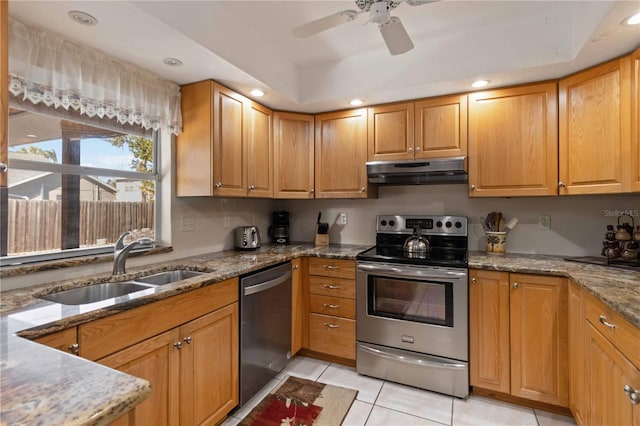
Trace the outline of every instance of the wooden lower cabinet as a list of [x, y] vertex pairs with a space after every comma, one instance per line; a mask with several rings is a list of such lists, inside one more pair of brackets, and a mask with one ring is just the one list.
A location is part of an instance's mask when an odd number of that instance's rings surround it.
[[569, 359], [569, 406], [576, 421], [579, 425], [586, 425], [587, 421], [589, 405], [586, 391], [585, 342], [585, 331], [586, 327], [584, 310], [584, 306], [581, 288], [575, 283], [570, 280], [568, 294], [568, 319]]
[[72, 327], [34, 339], [35, 342], [66, 352], [74, 354], [78, 354], [79, 350], [77, 335], [77, 327]]
[[308, 292], [304, 283], [305, 275], [305, 270], [306, 260], [303, 258], [297, 258], [292, 260], [292, 307], [291, 352], [292, 356], [299, 352], [305, 345], [305, 339], [308, 345], [307, 319], [308, 315]]
[[342, 318], [334, 316], [323, 315], [311, 313], [309, 322], [310, 348], [313, 351], [348, 359], [355, 360], [355, 320]]
[[567, 299], [566, 278], [526, 274], [470, 270], [470, 369], [472, 386], [499, 392], [513, 396], [563, 407], [568, 407]]

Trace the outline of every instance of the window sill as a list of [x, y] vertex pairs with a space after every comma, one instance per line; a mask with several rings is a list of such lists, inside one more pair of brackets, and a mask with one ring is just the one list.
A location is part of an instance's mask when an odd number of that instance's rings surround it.
[[[104, 253], [106, 254], [88, 255], [56, 260], [49, 260], [38, 262], [13, 265], [0, 265], [0, 278], [6, 278], [11, 277], [49, 270], [99, 263], [113, 262], [113, 253]], [[164, 247], [160, 246], [145, 251], [131, 252], [128, 257], [133, 257], [146, 256], [155, 254], [166, 253], [173, 251], [171, 246]]]

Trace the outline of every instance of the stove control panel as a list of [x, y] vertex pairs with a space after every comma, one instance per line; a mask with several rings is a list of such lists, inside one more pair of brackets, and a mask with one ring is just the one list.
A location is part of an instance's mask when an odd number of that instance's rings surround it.
[[377, 217], [377, 224], [376, 229], [378, 233], [412, 234], [415, 227], [419, 227], [423, 235], [440, 235], [467, 236], [467, 217], [459, 216], [434, 216], [402, 215], [381, 215]]

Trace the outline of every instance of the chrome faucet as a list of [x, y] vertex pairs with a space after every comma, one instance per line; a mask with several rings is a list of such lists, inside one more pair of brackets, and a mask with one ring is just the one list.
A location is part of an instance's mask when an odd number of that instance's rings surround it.
[[140, 246], [153, 244], [157, 242], [150, 238], [142, 238], [133, 241], [125, 245], [123, 240], [132, 232], [127, 231], [120, 235], [114, 247], [114, 258], [113, 275], [125, 274], [125, 268], [126, 260], [130, 251], [135, 248]]

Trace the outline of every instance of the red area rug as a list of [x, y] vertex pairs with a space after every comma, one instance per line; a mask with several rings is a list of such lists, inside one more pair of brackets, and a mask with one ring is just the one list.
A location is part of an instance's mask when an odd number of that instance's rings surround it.
[[245, 426], [308, 426], [312, 425], [319, 426], [340, 425], [344, 419], [357, 394], [356, 390], [339, 387], [289, 376], [285, 381], [262, 400], [238, 425]]

